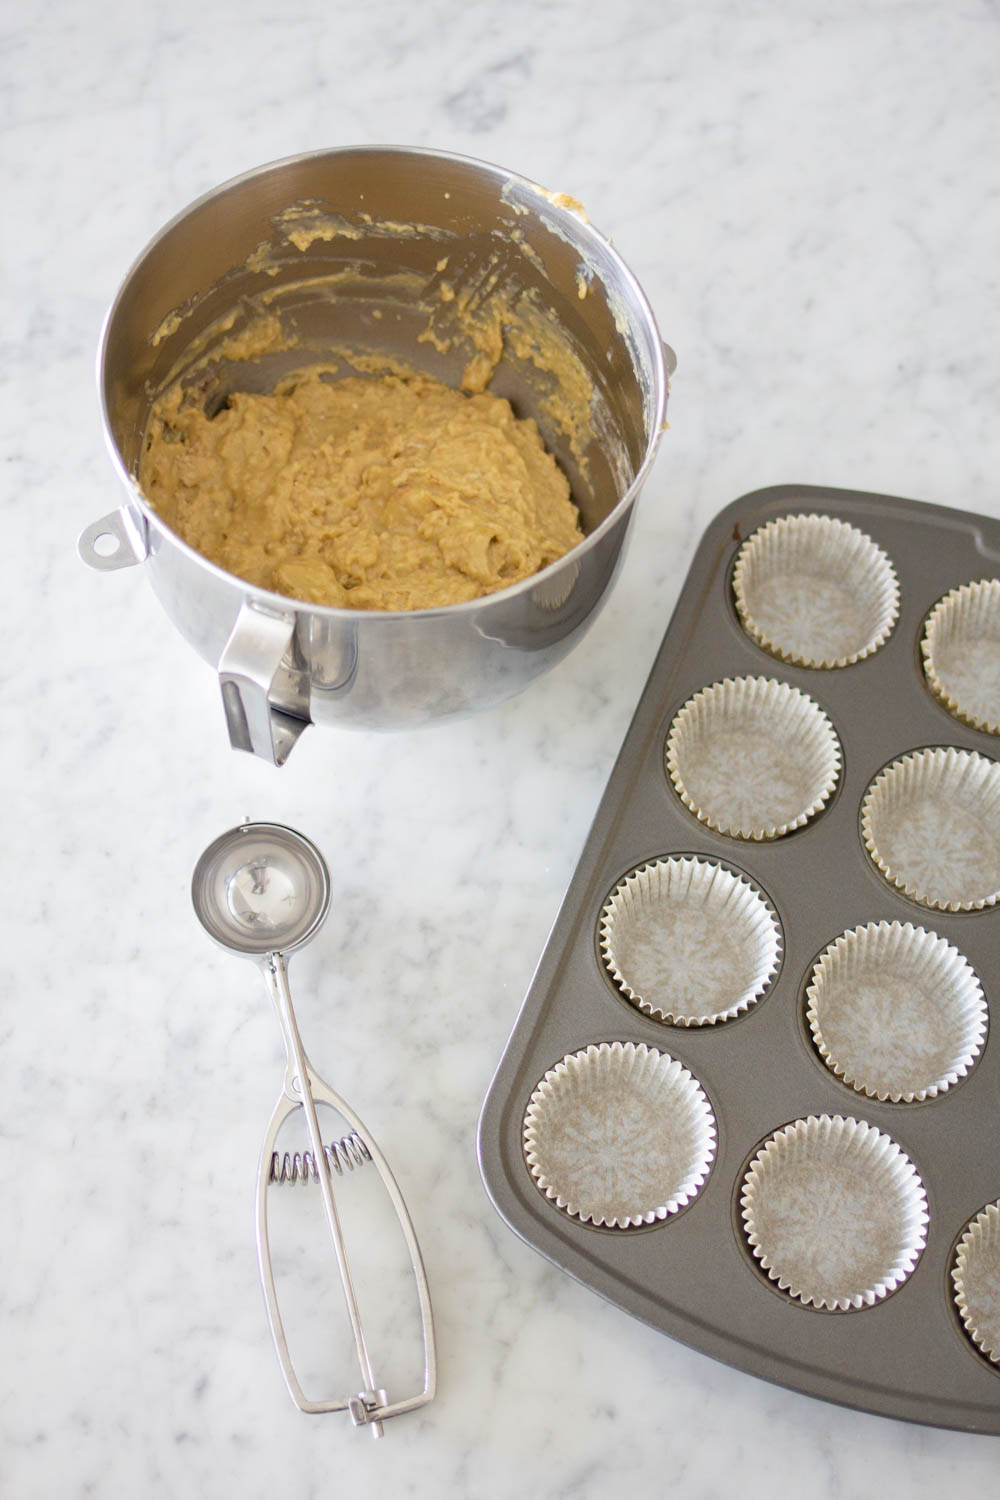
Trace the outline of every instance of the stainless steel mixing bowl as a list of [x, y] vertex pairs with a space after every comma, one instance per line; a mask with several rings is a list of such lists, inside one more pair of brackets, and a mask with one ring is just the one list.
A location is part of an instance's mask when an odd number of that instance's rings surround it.
[[[105, 321], [98, 379], [108, 446], [127, 495], [119, 509], [88, 526], [79, 539], [80, 555], [95, 568], [114, 569], [142, 561], [161, 604], [191, 645], [218, 670], [231, 743], [281, 764], [306, 724], [391, 728], [413, 726], [486, 708], [516, 693], [563, 657], [592, 621], [616, 570], [635, 501], [650, 468], [664, 422], [668, 370], [674, 366], [643, 293], [614, 249], [573, 204], [508, 171], [472, 159], [406, 148], [362, 147], [310, 153], [254, 170], [205, 195], [165, 227], [131, 268]], [[468, 604], [409, 612], [366, 612], [310, 605], [254, 587], [220, 569], [179, 539], [146, 503], [135, 480], [153, 401], [168, 382], [194, 363], [208, 409], [236, 389], [265, 389], [302, 357], [347, 344], [395, 357], [456, 385], [471, 350], [427, 342], [427, 296], [444, 257], [463, 297], [481, 307], [501, 290], [508, 307], [523, 297], [543, 313], [586, 373], [587, 407], [561, 422], [552, 399], [553, 374], [509, 339], [488, 389], [511, 400], [517, 414], [533, 416], [570, 479], [587, 537], [575, 550], [530, 579]], [[253, 360], [205, 359], [220, 321], [234, 334], [266, 303], [298, 341], [296, 351]], [[312, 214], [322, 233], [293, 234]]]

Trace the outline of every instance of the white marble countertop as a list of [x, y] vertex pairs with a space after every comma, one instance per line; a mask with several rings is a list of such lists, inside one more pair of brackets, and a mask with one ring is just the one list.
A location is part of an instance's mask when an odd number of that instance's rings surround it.
[[[669, 3], [331, 4], [55, 2], [7, 21], [3, 63], [6, 264], [2, 296], [7, 729], [2, 744], [8, 974], [2, 1024], [3, 1178], [0, 1492], [10, 1500], [79, 1496], [564, 1496], [839, 1497], [991, 1492], [997, 1440], [910, 1426], [803, 1398], [722, 1366], [644, 1327], [553, 1268], [506, 1229], [483, 1192], [474, 1152], [478, 1113], [704, 525], [741, 492], [790, 480], [907, 495], [999, 516], [1000, 14], [990, 2]], [[480, 155], [580, 198], [636, 272], [679, 359], [666, 441], [638, 509], [626, 566], [585, 643], [523, 697], [476, 719], [399, 737], [310, 729], [281, 773], [227, 749], [214, 676], [168, 624], [139, 570], [102, 577], [80, 565], [74, 537], [120, 498], [102, 443], [92, 369], [102, 315], [132, 259], [160, 225], [201, 192], [248, 167], [305, 149], [385, 140]], [[281, 1043], [254, 971], [210, 947], [189, 909], [189, 871], [207, 841], [246, 815], [291, 823], [315, 837], [331, 863], [336, 898], [327, 928], [292, 970], [300, 1021], [315, 1063], [372, 1127], [403, 1185], [421, 1236], [439, 1324], [439, 1397], [374, 1445], [340, 1416], [304, 1418], [287, 1401], [266, 1328], [253, 1249], [252, 1187], [259, 1141], [280, 1079]]]

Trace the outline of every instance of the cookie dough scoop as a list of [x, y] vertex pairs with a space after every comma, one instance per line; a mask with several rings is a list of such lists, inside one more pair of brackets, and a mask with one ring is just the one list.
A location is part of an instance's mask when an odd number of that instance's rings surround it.
[[[279, 1019], [287, 1053], [283, 1086], [266, 1130], [259, 1163], [256, 1190], [256, 1231], [258, 1262], [272, 1336], [287, 1388], [297, 1408], [306, 1413], [348, 1410], [355, 1426], [369, 1426], [375, 1438], [382, 1435], [384, 1420], [422, 1406], [434, 1397], [436, 1382], [436, 1352], [428, 1284], [413, 1226], [398, 1186], [377, 1144], [350, 1107], [319, 1077], [307, 1059], [294, 1015], [287, 975], [287, 958], [317, 934], [331, 903], [329, 871], [318, 849], [301, 834], [279, 824], [246, 822], [218, 837], [199, 858], [192, 877], [192, 899], [196, 914], [211, 938], [225, 949], [252, 959], [259, 965]], [[363, 1385], [357, 1394], [326, 1400], [307, 1399], [294, 1368], [278, 1304], [268, 1231], [268, 1189], [275, 1182], [308, 1180], [318, 1184]], [[424, 1384], [418, 1393], [392, 1401], [378, 1388], [365, 1337], [336, 1202], [332, 1174], [374, 1165], [388, 1194], [402, 1230], [416, 1284], [424, 1349]], [[275, 1148], [282, 1124], [299, 1109], [304, 1111], [310, 1151], [281, 1160]], [[350, 1133], [334, 1145], [323, 1146], [316, 1104], [329, 1106], [348, 1122]]]

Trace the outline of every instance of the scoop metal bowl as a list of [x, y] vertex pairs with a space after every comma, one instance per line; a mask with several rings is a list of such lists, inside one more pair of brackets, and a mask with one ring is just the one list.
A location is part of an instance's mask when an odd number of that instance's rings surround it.
[[249, 957], [267, 957], [279, 953], [287, 956], [310, 940], [325, 920], [331, 899], [328, 868], [317, 848], [304, 836], [280, 824], [245, 823], [217, 838], [198, 860], [192, 880], [192, 900], [199, 920], [217, 943], [228, 950]]

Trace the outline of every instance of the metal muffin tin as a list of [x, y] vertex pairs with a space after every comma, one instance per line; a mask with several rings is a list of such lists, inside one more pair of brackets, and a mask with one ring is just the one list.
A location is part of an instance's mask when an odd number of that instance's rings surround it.
[[[750, 493], [721, 511], [705, 533], [603, 797], [571, 884], [485, 1102], [479, 1129], [479, 1162], [487, 1189], [500, 1214], [518, 1235], [582, 1283], [674, 1338], [745, 1371], [814, 1396], [903, 1419], [1000, 1436], [1000, 1369], [976, 1351], [958, 1319], [950, 1277], [956, 1242], [969, 1222], [1000, 1190], [1000, 907], [958, 915], [917, 905], [889, 885], [871, 862], [860, 836], [860, 809], [866, 789], [880, 768], [913, 748], [952, 745], [997, 758], [998, 738], [963, 725], [932, 696], [921, 667], [920, 640], [926, 614], [955, 585], [1000, 574], [1000, 521], [895, 497], [804, 486], [781, 486]], [[914, 1164], [926, 1189], [930, 1218], [926, 1245], [913, 1273], [885, 1299], [851, 1313], [817, 1311], [779, 1290], [754, 1261], [741, 1223], [740, 1190], [745, 1169], [765, 1137], [798, 1118], [823, 1113], [862, 1119], [891, 1135]], [[563, 1213], [536, 1185], [526, 1163], [521, 1130], [528, 1100], [544, 1074], [565, 1056], [596, 1042], [646, 1043], [677, 1058], [699, 1081], [715, 1111], [719, 1147], [707, 1183], [692, 1203], [665, 1221], [626, 1230], [596, 1227]], [[871, 921], [895, 920], [932, 929], [961, 950], [978, 974], [992, 1015], [985, 1048], [969, 1074], [939, 1097], [909, 1104], [880, 1103], [847, 1087], [828, 1069], [812, 1045], [805, 1017], [805, 988], [816, 958], [838, 934]], [[603, 903], [624, 875], [645, 862], [670, 854], [705, 855], [744, 873], [774, 903], [785, 941], [780, 971], [762, 1000], [723, 1025], [679, 1028], [644, 1015], [617, 990], [598, 952], [598, 926]], [[685, 808], [665, 772], [664, 749], [673, 717], [692, 694], [709, 683], [742, 675], [770, 676], [803, 689], [829, 714], [843, 746], [843, 769], [833, 798], [808, 825], [771, 842], [752, 843], [713, 832]], [[759, 648], [741, 627], [732, 598], [732, 570], [741, 542], [767, 520], [803, 511], [850, 521], [882, 547], [896, 566], [901, 593], [899, 618], [886, 644], [862, 662], [833, 670], [792, 667]]]

